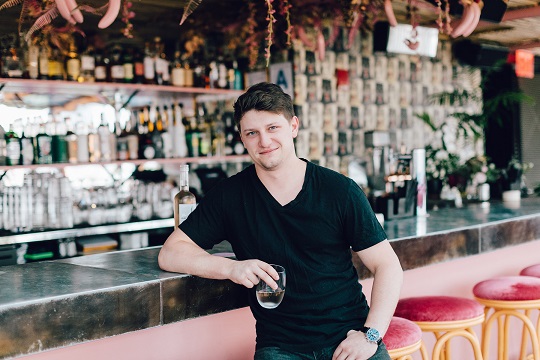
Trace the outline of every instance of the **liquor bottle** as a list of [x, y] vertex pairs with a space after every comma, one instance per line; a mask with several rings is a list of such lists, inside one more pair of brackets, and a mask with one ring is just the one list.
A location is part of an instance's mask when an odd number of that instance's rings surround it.
[[132, 160], [138, 159], [139, 139], [139, 135], [137, 131], [137, 120], [138, 122], [137, 113], [133, 111], [130, 117], [130, 121], [127, 122], [126, 127], [128, 151], [128, 158]]
[[89, 162], [93, 163], [101, 161], [101, 147], [100, 138], [96, 130], [92, 125], [88, 125], [88, 152]]
[[144, 82], [144, 58], [140, 49], [136, 49], [138, 50], [135, 50], [133, 62], [134, 64], [134, 78], [133, 82], [141, 84]]
[[[130, 121], [127, 121], [124, 127], [116, 139], [116, 149], [117, 155], [116, 159], [119, 160], [128, 160], [129, 158], [128, 139], [128, 132], [127, 130], [129, 126]], [[116, 129], [119, 124], [115, 124], [115, 129]]]
[[94, 51], [94, 46], [89, 45], [83, 54], [81, 54], [81, 71], [79, 79], [79, 82], [95, 82], [95, 77], [96, 61]]
[[56, 48], [53, 48], [49, 56], [48, 61], [48, 78], [51, 80], [64, 80], [64, 75], [63, 64], [60, 50]]
[[189, 87], [193, 87], [194, 85], [194, 74], [188, 59], [187, 55], [184, 55], [183, 58], [182, 62], [184, 69], [184, 77], [185, 75], [184, 82], [184, 86]]
[[21, 147], [20, 138], [14, 130], [14, 124], [11, 122], [8, 132], [5, 133], [6, 149], [6, 159], [7, 165], [19, 165], [20, 163], [21, 151]]
[[153, 146], [155, 150], [155, 158], [164, 158], [163, 149], [164, 144], [162, 135], [163, 131], [163, 121], [161, 117], [161, 113], [157, 106], [151, 108], [150, 113], [150, 123], [154, 125], [149, 127], [149, 133], [151, 137]]
[[163, 43], [160, 37], [154, 37], [155, 61], [155, 73], [156, 81], [158, 85], [169, 85], [170, 80], [169, 62], [165, 53], [165, 48]]
[[28, 47], [28, 75], [30, 79], [38, 79], [39, 77], [39, 56], [40, 50], [38, 46], [34, 44], [30, 44]]
[[24, 58], [21, 55], [21, 49], [16, 46], [15, 40], [13, 40], [8, 50], [4, 55], [2, 61], [2, 76], [9, 78], [22, 78], [25, 70]]
[[171, 77], [171, 81], [173, 86], [185, 86], [185, 75], [186, 69], [184, 68], [179, 50], [177, 50], [174, 55], [174, 59], [172, 65]]
[[66, 137], [67, 131], [66, 126], [64, 122], [57, 122], [56, 119], [53, 121], [54, 127], [54, 132], [51, 136], [51, 151], [52, 159], [53, 163], [64, 163], [68, 162], [68, 153]]
[[67, 145], [67, 154], [68, 162], [74, 164], [78, 162], [78, 139], [73, 129], [73, 124], [70, 118], [66, 117], [64, 120], [67, 127], [67, 132], [65, 138]]
[[238, 67], [238, 63], [235, 59], [232, 63], [232, 68], [228, 69], [229, 75], [229, 89], [239, 90], [243, 90], [244, 89], [243, 82], [243, 76], [241, 71]]
[[46, 131], [45, 124], [41, 121], [39, 127], [39, 132], [34, 139], [34, 144], [35, 158], [34, 162], [37, 164], [52, 164], [51, 145], [51, 137]]
[[134, 81], [135, 76], [134, 67], [134, 52], [133, 48], [128, 48], [124, 53], [122, 61], [123, 62], [124, 74], [124, 82], [127, 83], [133, 83]]
[[80, 76], [81, 68], [81, 60], [78, 53], [77, 48], [74, 41], [72, 40], [69, 46], [69, 50], [66, 59], [66, 70], [67, 80], [72, 81], [78, 81]]
[[156, 77], [155, 72], [155, 52], [151, 48], [149, 42], [146, 42], [145, 44], [143, 64], [144, 66], [144, 83], [149, 84], [156, 84], [155, 77]]
[[88, 128], [85, 123], [80, 119], [75, 126], [75, 133], [77, 137], [77, 163], [82, 163], [82, 164], [90, 162], [89, 145], [89, 141]]
[[[6, 165], [6, 160], [7, 162], [6, 155], [6, 147], [5, 132], [4, 128], [0, 125], [0, 166]], [[1, 181], [0, 183], [1, 185]]]
[[39, 78], [43, 80], [48, 79], [49, 70], [48, 69], [49, 58], [50, 50], [49, 46], [45, 43], [42, 43], [41, 48], [40, 46], [39, 61]]
[[33, 140], [31, 132], [31, 125], [28, 119], [26, 126], [23, 131], [20, 139], [21, 145], [21, 153], [20, 164], [25, 165], [29, 165], [33, 164], [34, 158], [34, 151]]
[[141, 125], [139, 131], [140, 136], [139, 139], [139, 147], [140, 151], [139, 156], [140, 159], [154, 159], [156, 156], [156, 150], [154, 145], [152, 141], [152, 136], [151, 134], [154, 130], [154, 125], [150, 118], [150, 106], [147, 106], [140, 112], [141, 120], [140, 119]]
[[189, 165], [185, 164], [180, 165], [180, 174], [179, 183], [180, 191], [175, 195], [174, 200], [174, 211], [175, 227], [177, 228], [189, 215], [196, 207], [196, 199], [193, 193], [189, 192]]
[[122, 49], [119, 44], [115, 44], [111, 50], [110, 55], [111, 81], [117, 83], [123, 83], [125, 77], [123, 60], [122, 59]]
[[206, 109], [203, 104], [199, 104], [198, 109], [198, 115], [197, 120], [198, 124], [199, 150], [199, 156], [211, 156], [211, 150], [212, 138], [211, 129], [210, 125], [207, 120]]
[[105, 121], [104, 115], [102, 112], [101, 117], [101, 121], [99, 127], [98, 125], [97, 133], [99, 140], [99, 144], [101, 155], [101, 161], [110, 161], [112, 160], [111, 156], [110, 139], [111, 132], [108, 126]]
[[186, 132], [185, 127], [183, 121], [182, 110], [183, 104], [174, 104], [173, 114], [172, 131], [172, 136], [173, 152], [172, 156], [176, 158], [180, 158], [184, 157], [188, 155], [188, 151], [186, 141]]
[[170, 123], [169, 117], [170, 113], [168, 107], [164, 104], [159, 111], [161, 115], [162, 129], [161, 136], [163, 145], [162, 150], [163, 158], [172, 158], [173, 147], [172, 142], [173, 142], [172, 135], [172, 127]]
[[105, 60], [105, 56], [102, 50], [96, 50], [95, 55], [95, 81], [98, 82], [103, 82], [107, 81], [107, 72], [108, 74], [107, 64]]

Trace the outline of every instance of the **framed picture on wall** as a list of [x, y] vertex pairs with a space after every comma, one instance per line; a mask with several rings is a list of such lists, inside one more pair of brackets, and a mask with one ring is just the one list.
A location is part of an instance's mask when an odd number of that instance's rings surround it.
[[335, 101], [335, 97], [334, 92], [335, 92], [333, 84], [335, 80], [333, 79], [322, 79], [322, 97], [321, 95], [320, 101], [326, 104], [330, 103]]
[[313, 160], [317, 160], [321, 159], [323, 152], [323, 147], [324, 135], [321, 129], [317, 130], [312, 129], [309, 133], [309, 159]]
[[364, 143], [364, 132], [360, 130], [354, 130], [356, 131], [352, 131], [352, 142], [351, 140], [352, 146], [351, 153], [355, 156], [360, 157], [364, 156], [365, 152]]
[[375, 130], [377, 125], [377, 108], [379, 108], [375, 105], [366, 105], [365, 108], [364, 116], [365, 122], [365, 131], [368, 131]]
[[324, 133], [324, 143], [323, 156], [331, 156], [336, 154], [337, 152], [337, 135], [336, 131], [331, 133]]
[[294, 76], [294, 92], [295, 94], [294, 99], [294, 103], [297, 105], [302, 105], [307, 101], [308, 95], [307, 91], [308, 85], [308, 79], [306, 75], [300, 74], [298, 74]]
[[376, 124], [375, 129], [378, 130], [383, 131], [387, 131], [389, 128], [388, 121], [389, 123], [389, 111], [388, 106], [384, 105], [382, 105], [377, 107]]
[[386, 87], [384, 83], [378, 82], [376, 83], [375, 84], [375, 104], [380, 105], [385, 104], [386, 102]]
[[307, 101], [311, 103], [317, 102], [321, 102], [322, 92], [322, 78], [319, 76], [309, 76], [308, 78], [307, 93]]
[[411, 83], [407, 82], [404, 82], [400, 83], [400, 98], [399, 103], [401, 107], [406, 107], [411, 105], [411, 100], [412, 102], [411, 95]]
[[352, 135], [350, 130], [340, 130], [338, 133], [338, 147], [337, 154], [340, 156], [345, 156], [350, 154], [351, 152], [351, 144], [352, 138], [351, 140]]
[[387, 74], [387, 79], [388, 83], [392, 84], [397, 82], [398, 80], [399, 70], [399, 61], [397, 57], [390, 57], [389, 59], [388, 57]]
[[375, 80], [379, 81], [380, 82], [386, 82], [388, 77], [388, 58], [384, 55], [378, 55], [374, 57], [375, 59], [374, 76]]
[[305, 69], [306, 75], [317, 75], [321, 73], [321, 67], [320, 62], [317, 57], [315, 52], [310, 50], [306, 50], [305, 55], [306, 68]]
[[358, 106], [354, 106], [350, 108], [351, 129], [354, 130], [358, 130], [362, 128], [363, 108], [363, 106], [357, 107]]
[[361, 62], [361, 58], [355, 55], [351, 54], [349, 54], [349, 61], [348, 59], [349, 67], [349, 77], [350, 79], [354, 79], [360, 76]]
[[398, 128], [398, 124], [399, 108], [394, 106], [389, 106], [388, 111], [388, 129], [390, 130], [394, 130]]
[[351, 120], [350, 107], [346, 106], [338, 106], [337, 109], [337, 126], [338, 130], [344, 130], [349, 128], [350, 126]]
[[350, 82], [350, 104], [354, 106], [358, 106], [362, 104], [363, 100], [363, 89], [364, 85], [362, 80], [357, 78], [358, 79], [351, 79]]
[[322, 69], [322, 77], [325, 79], [330, 79], [334, 77], [336, 69], [336, 56], [335, 52], [331, 51], [326, 51], [325, 54], [325, 58], [323, 62], [321, 67]]
[[329, 104], [324, 105], [323, 122], [323, 126], [322, 126], [324, 133], [330, 133], [334, 132], [337, 127], [337, 108], [336, 104], [331, 103]]
[[294, 49], [293, 56], [293, 69], [295, 74], [304, 74], [306, 71], [306, 51], [303, 45], [299, 40], [298, 42], [294, 42], [293, 49]]
[[410, 66], [408, 57], [402, 56], [400, 56], [398, 60], [398, 81], [402, 82], [409, 81], [410, 81]]
[[297, 156], [303, 158], [309, 158], [310, 152], [310, 131], [306, 129], [300, 129], [297, 136], [295, 139], [295, 147]]
[[374, 66], [373, 56], [363, 56], [362, 59], [362, 63], [361, 76], [364, 80], [373, 78]]
[[323, 124], [324, 104], [320, 103], [312, 103], [314, 104], [309, 104], [309, 111], [308, 115], [309, 121], [309, 126], [310, 130], [321, 130], [322, 132]]
[[388, 98], [387, 103], [390, 105], [399, 106], [400, 102], [400, 83], [398, 82], [393, 82], [395, 83], [390, 83], [388, 86]]
[[375, 99], [375, 93], [376, 89], [375, 82], [374, 80], [366, 80], [362, 83], [364, 84], [363, 89], [363, 99], [362, 103], [366, 105], [374, 103]]
[[306, 103], [302, 105], [294, 105], [294, 110], [295, 114], [299, 119], [300, 125], [300, 129], [306, 129], [310, 127], [309, 122], [309, 105]]

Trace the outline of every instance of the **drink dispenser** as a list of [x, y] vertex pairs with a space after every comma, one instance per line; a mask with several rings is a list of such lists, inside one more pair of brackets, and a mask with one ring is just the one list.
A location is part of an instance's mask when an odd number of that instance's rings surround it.
[[414, 172], [416, 168], [422, 169], [420, 165], [415, 166], [415, 163], [413, 154], [405, 153], [396, 154], [390, 145], [390, 137], [388, 132], [375, 131], [365, 133], [366, 152], [368, 155], [368, 177], [371, 190], [370, 197], [370, 202], [375, 212], [384, 214], [385, 220], [414, 216], [417, 214], [417, 209], [418, 181], [417, 176]]

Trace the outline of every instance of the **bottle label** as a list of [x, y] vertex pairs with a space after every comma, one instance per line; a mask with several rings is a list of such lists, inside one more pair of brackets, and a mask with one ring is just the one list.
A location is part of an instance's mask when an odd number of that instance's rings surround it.
[[145, 79], [149, 80], [153, 80], [155, 78], [155, 74], [154, 59], [150, 57], [145, 57], [144, 60], [144, 75]]
[[144, 64], [141, 62], [136, 62], [134, 66], [135, 75], [140, 76], [140, 77], [144, 76]]
[[99, 80], [105, 80], [106, 78], [106, 70], [105, 66], [96, 66], [95, 71], [95, 78]]
[[128, 81], [129, 81], [133, 80], [134, 76], [134, 65], [131, 63], [126, 63], [123, 65], [124, 71], [124, 79]]
[[49, 61], [48, 66], [49, 75], [50, 77], [54, 77], [61, 76], [62, 74], [62, 67], [60, 62], [58, 61]]
[[184, 86], [185, 84], [185, 69], [181, 68], [173, 68], [172, 71], [172, 84], [175, 86]]
[[79, 76], [80, 72], [80, 61], [77, 59], [71, 59], [67, 61], [67, 67], [66, 65], [68, 75], [73, 78], [77, 78]]
[[143, 154], [145, 159], [154, 159], [156, 154], [156, 150], [151, 146], [146, 146], [144, 149]]
[[95, 61], [94, 57], [86, 55], [82, 55], [81, 58], [81, 70], [84, 71], [94, 71], [95, 69]]
[[6, 156], [9, 161], [11, 165], [15, 165], [19, 164], [19, 161], [21, 153], [20, 142], [18, 141], [9, 141], [7, 142], [6, 151]]
[[186, 220], [191, 213], [192, 212], [194, 211], [197, 205], [198, 204], [179, 204], [178, 215], [179, 213], [179, 222], [181, 223]]
[[111, 67], [111, 75], [112, 79], [119, 80], [123, 80], [124, 78], [124, 74], [125, 74], [123, 65], [115, 65]]

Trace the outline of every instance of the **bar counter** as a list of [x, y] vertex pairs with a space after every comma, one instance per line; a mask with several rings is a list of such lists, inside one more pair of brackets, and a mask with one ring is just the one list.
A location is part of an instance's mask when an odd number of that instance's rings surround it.
[[[168, 273], [160, 270], [157, 265], [158, 247], [85, 256], [69, 259], [0, 267], [0, 359], [11, 358], [149, 328], [157, 327], [189, 319], [244, 307], [247, 303], [244, 288], [229, 281], [204, 279], [183, 274]], [[499, 202], [484, 204], [470, 204], [461, 209], [449, 208], [429, 212], [429, 216], [389, 221], [385, 225], [385, 230], [405, 269], [407, 270], [487, 252], [540, 239], [540, 198], [523, 198], [519, 206], [509, 206]], [[360, 278], [368, 278], [369, 274], [355, 258]]]

